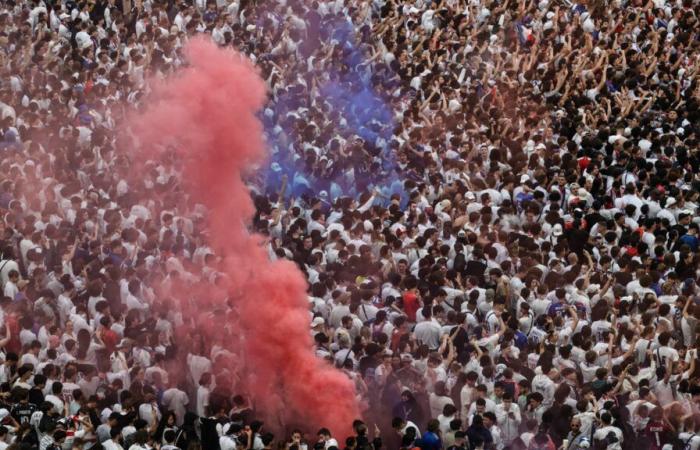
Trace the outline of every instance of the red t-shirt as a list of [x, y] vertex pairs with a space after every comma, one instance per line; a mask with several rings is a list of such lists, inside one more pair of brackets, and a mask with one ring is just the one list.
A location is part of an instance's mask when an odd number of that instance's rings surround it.
[[419, 307], [418, 299], [415, 293], [409, 291], [403, 293], [403, 302], [404, 310], [410, 322], [416, 322], [416, 313]]
[[106, 350], [110, 353], [114, 351], [118, 342], [119, 342], [119, 338], [116, 332], [110, 329], [105, 329], [103, 332], [101, 337], [104, 344], [105, 344]]
[[5, 349], [8, 351], [20, 354], [22, 349], [21, 341], [19, 339], [19, 334], [21, 330], [18, 319], [15, 313], [7, 315], [5, 319], [9, 326], [11, 338], [7, 345]]
[[670, 442], [670, 430], [667, 425], [660, 421], [650, 421], [647, 425], [645, 431], [646, 438], [648, 439], [650, 450], [661, 450], [665, 444]]

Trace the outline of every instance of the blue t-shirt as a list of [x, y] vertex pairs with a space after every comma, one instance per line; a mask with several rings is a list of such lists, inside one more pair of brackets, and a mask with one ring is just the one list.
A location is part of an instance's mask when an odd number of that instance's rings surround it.
[[556, 316], [563, 315], [565, 310], [566, 310], [566, 304], [562, 302], [553, 302], [549, 307], [547, 312], [549, 316]]
[[693, 252], [696, 252], [700, 243], [698, 238], [697, 236], [685, 234], [680, 239], [683, 243], [689, 246]]
[[440, 437], [436, 433], [430, 432], [426, 432], [422, 437], [422, 441], [421, 450], [442, 450], [442, 443]]

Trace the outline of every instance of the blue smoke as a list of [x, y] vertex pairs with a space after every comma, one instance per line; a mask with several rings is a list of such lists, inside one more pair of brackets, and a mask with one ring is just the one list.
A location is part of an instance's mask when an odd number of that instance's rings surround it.
[[[318, 87], [319, 97], [313, 105], [306, 89], [293, 85], [280, 92], [270, 105], [271, 111], [263, 118], [272, 154], [271, 163], [266, 174], [267, 190], [278, 190], [283, 174], [288, 178], [287, 195], [299, 196], [305, 194], [321, 198], [329, 202], [340, 196], [356, 197], [362, 190], [378, 188], [387, 203], [391, 194], [402, 192], [402, 185], [390, 144], [395, 126], [394, 113], [388, 95], [398, 87], [398, 80], [385, 64], [376, 74], [370, 71], [372, 67], [365, 52], [371, 36], [368, 26], [356, 33], [352, 24], [342, 18], [327, 16], [319, 29], [319, 35], [308, 40], [319, 46], [321, 42], [336, 42], [330, 69], [326, 70], [329, 79]], [[287, 114], [301, 107], [311, 110], [320, 107], [319, 103], [333, 123], [323, 127], [322, 137], [308, 130], [313, 119], [308, 114], [303, 117], [291, 117]], [[316, 156], [314, 152], [302, 147], [313, 143], [324, 150], [330, 148], [328, 161]], [[309, 83], [313, 74], [307, 71], [298, 75]], [[348, 141], [343, 147], [336, 138], [341, 137]], [[337, 157], [342, 146], [346, 157]], [[371, 167], [363, 167], [366, 161], [372, 161]]]

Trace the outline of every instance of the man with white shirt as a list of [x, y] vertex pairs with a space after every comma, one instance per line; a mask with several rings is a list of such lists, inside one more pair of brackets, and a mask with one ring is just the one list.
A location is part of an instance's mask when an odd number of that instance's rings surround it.
[[543, 404], [547, 407], [552, 405], [555, 391], [557, 386], [552, 379], [558, 375], [558, 369], [552, 368], [548, 374], [543, 374], [540, 366], [536, 370], [536, 374], [532, 381], [532, 391], [542, 394], [543, 398]]
[[673, 365], [677, 363], [680, 358], [677, 350], [668, 345], [672, 335], [667, 331], [663, 331], [658, 337], [659, 346], [653, 351], [653, 355], [656, 360], [658, 366], [665, 367], [672, 373]]
[[34, 322], [31, 316], [26, 316], [22, 318], [20, 323], [22, 328], [19, 335], [20, 343], [23, 347], [29, 345], [33, 342], [37, 340], [37, 336], [32, 330]]
[[45, 397], [45, 401], [51, 402], [54, 406], [54, 410], [60, 413], [64, 412], [64, 407], [65, 405], [62, 399], [63, 389], [63, 383], [56, 381], [51, 385], [51, 393]]
[[474, 415], [482, 415], [486, 412], [495, 412], [496, 408], [496, 403], [485, 395], [487, 395], [487, 387], [484, 385], [478, 385], [475, 392], [476, 396], [469, 409], [468, 414], [468, 422], [470, 426]]
[[372, 304], [372, 300], [373, 296], [370, 290], [363, 293], [363, 297], [361, 302], [358, 308], [357, 315], [363, 323], [367, 323], [373, 321], [376, 317], [377, 311], [378, 313], [378, 308]]
[[422, 308], [422, 313], [425, 320], [416, 325], [413, 332], [415, 339], [419, 342], [425, 344], [432, 352], [438, 349], [440, 345], [441, 325], [433, 316], [433, 309], [431, 305], [427, 305]]
[[4, 426], [0, 426], [0, 450], [5, 450], [7, 449], [9, 445], [7, 441], [9, 436], [9, 432], [8, 428]]
[[522, 419], [518, 405], [513, 402], [513, 396], [507, 392], [502, 396], [502, 402], [496, 406], [495, 411], [498, 425], [501, 431], [501, 435], [504, 445], [507, 446], [519, 436], [519, 427]]
[[23, 355], [19, 362], [19, 365], [22, 366], [30, 364], [35, 368], [39, 365], [38, 355], [41, 350], [42, 346], [38, 340], [34, 340], [30, 345], [27, 353], [23, 354]]
[[657, 213], [657, 219], [667, 219], [672, 227], [677, 224], [677, 215], [679, 211], [677, 207], [677, 203], [676, 198], [670, 197], [666, 199], [665, 207]]
[[189, 399], [186, 393], [179, 389], [171, 380], [171, 387], [163, 392], [161, 400], [162, 405], [169, 410], [174, 412], [176, 419], [176, 424], [181, 427], [184, 422], [184, 418], [187, 406], [189, 403]]
[[142, 301], [138, 297], [141, 290], [141, 283], [137, 280], [132, 280], [129, 282], [128, 289], [129, 293], [126, 297], [125, 304], [127, 311], [135, 310], [140, 312], [141, 319], [145, 319], [145, 314], [149, 309], [149, 305]]
[[618, 443], [623, 443], [623, 434], [621, 429], [616, 426], [612, 426], [612, 415], [608, 412], [603, 412], [600, 417], [600, 427], [594, 432], [593, 436], [594, 440], [603, 441], [603, 445], [607, 447], [610, 433], [616, 438]]
[[88, 23], [84, 22], [80, 25], [80, 31], [77, 32], [75, 36], [75, 40], [78, 48], [81, 50], [85, 49], [89, 47], [93, 44], [92, 39], [88, 31], [89, 28]]
[[503, 434], [501, 429], [498, 423], [497, 418], [495, 413], [488, 411], [483, 414], [483, 422], [484, 426], [488, 429], [491, 434], [493, 441], [493, 447], [496, 450], [503, 450], [506, 444], [503, 438]]
[[238, 434], [240, 434], [242, 428], [239, 424], [233, 423], [229, 425], [229, 426], [224, 435], [219, 438], [219, 442], [220, 450], [236, 450], [238, 445], [237, 440]]
[[107, 440], [101, 443], [104, 450], [125, 450], [120, 443], [122, 436], [122, 432], [121, 428], [117, 427], [110, 428], [110, 439]]
[[478, 377], [478, 373], [471, 371], [466, 374], [466, 381], [463, 387], [460, 392], [461, 415], [464, 419], [469, 416], [469, 410], [471, 406], [473, 398], [476, 398], [475, 393], [476, 388], [475, 388]]
[[493, 309], [487, 313], [485, 317], [487, 328], [489, 335], [495, 334], [499, 331], [500, 327], [500, 317], [505, 307], [505, 303], [503, 299], [499, 299], [493, 301]]
[[678, 439], [682, 442], [684, 450], [696, 450], [700, 449], [700, 435], [694, 432], [682, 432], [678, 434]]
[[14, 300], [19, 292], [19, 289], [17, 285], [20, 279], [20, 273], [16, 270], [10, 270], [8, 274], [8, 279], [5, 284], [3, 292], [5, 297], [9, 297], [10, 299]]
[[329, 317], [329, 325], [334, 328], [337, 328], [341, 326], [343, 317], [350, 315], [350, 309], [348, 305], [349, 299], [348, 295], [337, 290], [337, 295], [334, 291], [333, 297], [337, 296], [337, 304], [331, 310]]
[[307, 226], [307, 233], [310, 234], [315, 230], [319, 231], [321, 234], [325, 233], [325, 217], [322, 211], [318, 209], [314, 209], [311, 214], [311, 220]]
[[336, 439], [331, 436], [331, 432], [326, 428], [322, 428], [318, 431], [317, 435], [319, 439], [318, 443], [323, 443], [325, 449], [327, 450], [332, 447], [338, 447], [338, 443]]
[[413, 428], [415, 431], [415, 435], [418, 440], [421, 436], [420, 430], [417, 425], [409, 420], [405, 420], [399, 417], [395, 417], [392, 421], [392, 427], [400, 436], [404, 436], [409, 428]]

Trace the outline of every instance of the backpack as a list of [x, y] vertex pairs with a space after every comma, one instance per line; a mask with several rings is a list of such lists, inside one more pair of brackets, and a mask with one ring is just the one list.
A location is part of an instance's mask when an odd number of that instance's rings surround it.
[[533, 437], [528, 448], [528, 450], [553, 450], [557, 449], [551, 438], [548, 434], [547, 436], [547, 442], [542, 444], [538, 444]]
[[501, 380], [504, 385], [504, 391], [509, 394], [510, 394], [512, 398], [515, 398], [516, 385], [515, 382], [511, 381], [505, 381]]
[[671, 442], [672, 448], [672, 450], [690, 450], [691, 448], [691, 442], [693, 438], [697, 436], [694, 432], [688, 439], [684, 441], [677, 436], [673, 438]]
[[378, 326], [378, 324], [374, 323], [371, 324], [372, 336], [372, 340], [375, 341], [377, 340], [379, 336], [383, 331], [383, 329], [385, 325], [384, 321], [382, 324]]
[[660, 352], [660, 348], [662, 347], [657, 347], [656, 351], [654, 355], [656, 360], [657, 366], [657, 367], [662, 368], [666, 371], [666, 367], [665, 362], [666, 358], [661, 357]]
[[455, 257], [453, 264], [453, 268], [456, 272], [461, 273], [463, 273], [466, 268], [466, 259], [463, 253], [459, 252]]
[[[372, 318], [367, 320], [363, 323], [363, 325], [368, 326], [372, 326], [376, 320], [376, 318]], [[364, 304], [361, 304], [362, 311], [365, 317], [367, 318], [366, 308]]]

